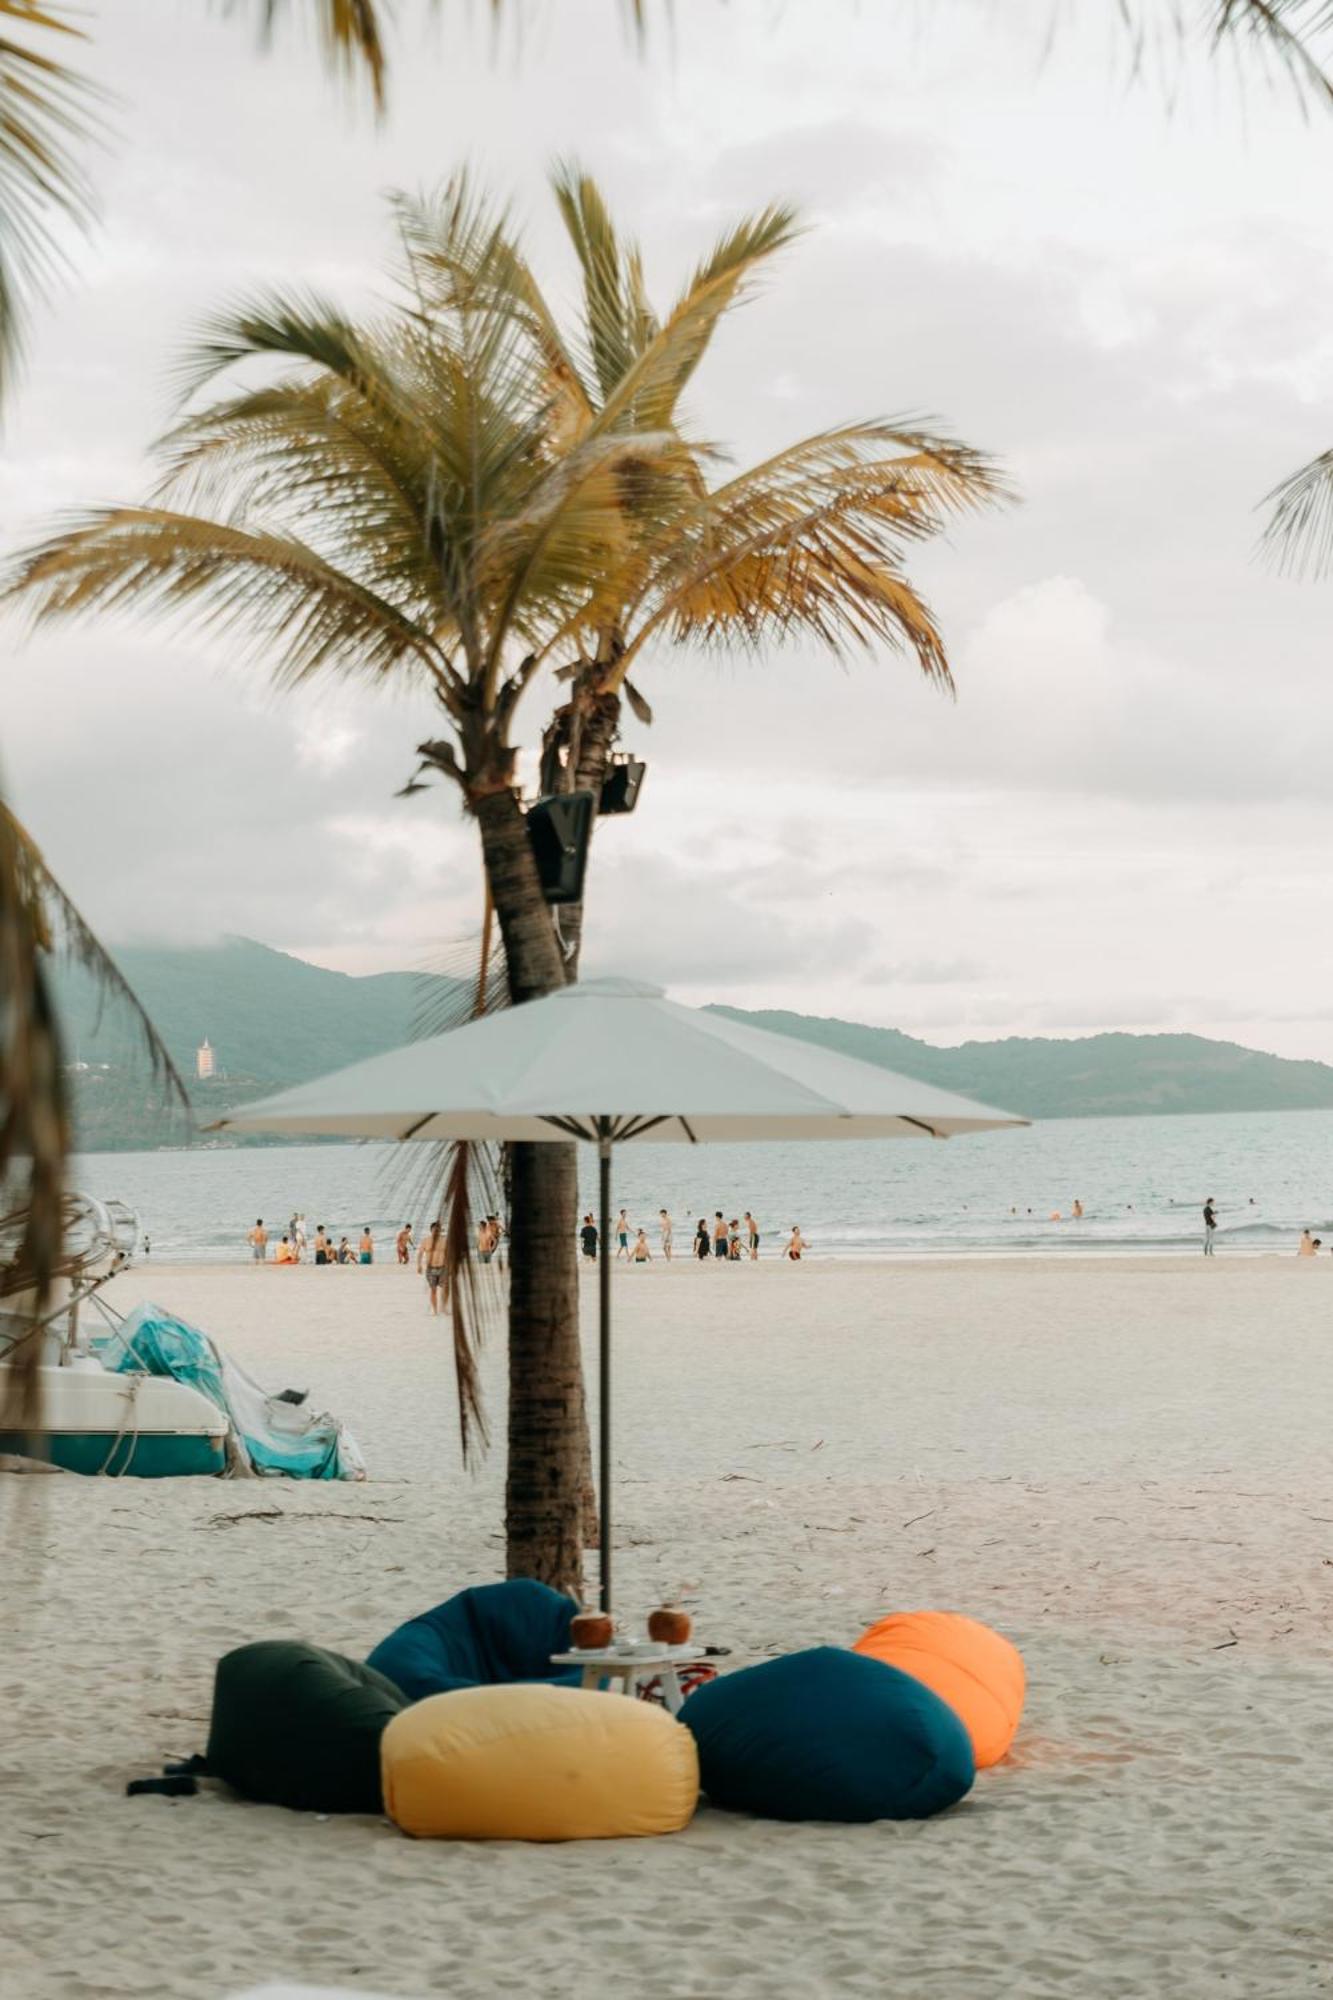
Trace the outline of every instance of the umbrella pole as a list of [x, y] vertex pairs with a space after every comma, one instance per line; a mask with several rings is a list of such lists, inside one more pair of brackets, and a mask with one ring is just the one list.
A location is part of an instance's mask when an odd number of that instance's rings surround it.
[[611, 1237], [611, 1138], [602, 1130], [598, 1139], [600, 1198], [599, 1328], [599, 1376], [600, 1606], [603, 1613], [610, 1613], [612, 1551], [610, 1409], [611, 1381], [610, 1333]]

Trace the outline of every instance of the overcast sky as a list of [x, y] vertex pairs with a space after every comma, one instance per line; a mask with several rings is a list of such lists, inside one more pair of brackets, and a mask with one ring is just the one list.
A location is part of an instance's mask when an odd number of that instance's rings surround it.
[[[663, 302], [731, 216], [781, 197], [801, 203], [813, 230], [720, 339], [693, 400], [698, 427], [745, 457], [848, 417], [928, 411], [1004, 459], [1024, 504], [968, 526], [917, 564], [947, 633], [960, 695], [950, 704], [894, 656], [838, 666], [810, 651], [719, 667], [664, 650], [640, 674], [658, 720], [627, 738], [651, 763], [638, 813], [602, 826], [595, 853], [585, 968], [652, 975], [686, 998], [781, 1006], [898, 1026], [931, 1039], [1181, 1028], [1333, 1061], [1329, 875], [1333, 860], [1333, 587], [1280, 581], [1253, 562], [1258, 502], [1282, 475], [1333, 441], [1333, 280], [1328, 199], [1333, 117], [1305, 122], [1287, 90], [1199, 59], [1135, 85], [1110, 1], [938, 0], [928, 9], [833, 0], [681, 0], [642, 58], [625, 41], [611, 0], [565, 0], [494, 51], [480, 4], [419, 35], [406, 0], [390, 117], [378, 127], [291, 41], [261, 60], [244, 23], [196, 0], [103, 0], [94, 67], [119, 100], [120, 140], [99, 167], [104, 224], [57, 306], [43, 313], [0, 459], [0, 535], [11, 545], [63, 504], [141, 497], [145, 448], [168, 411], [171, 361], [209, 307], [274, 278], [370, 297], [388, 252], [382, 191], [433, 184], [466, 158], [513, 195], [555, 291], [569, 281], [543, 182], [552, 159], [576, 152], [644, 243], [651, 286]], [[125, 620], [28, 639], [5, 631], [4, 777], [21, 810], [90, 920], [111, 940], [199, 938], [232, 930], [351, 972], [418, 965], [478, 921], [476, 838], [448, 790], [393, 800], [433, 719], [422, 703], [326, 690], [281, 698], [191, 634]]]

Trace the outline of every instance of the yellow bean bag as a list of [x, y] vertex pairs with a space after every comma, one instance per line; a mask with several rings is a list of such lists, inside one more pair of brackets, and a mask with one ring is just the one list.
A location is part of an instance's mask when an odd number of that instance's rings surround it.
[[692, 1734], [661, 1708], [621, 1695], [538, 1684], [512, 1684], [452, 1691], [425, 1699], [402, 1711], [386, 1729], [380, 1747], [385, 1811], [404, 1832], [419, 1837], [545, 1841], [654, 1835], [678, 1831], [690, 1822], [699, 1794], [698, 1758]]
[[853, 1650], [900, 1669], [924, 1684], [951, 1706], [970, 1733], [977, 1768], [992, 1766], [1006, 1754], [1016, 1735], [1024, 1702], [1026, 1678], [1022, 1657], [1013, 1644], [991, 1628], [960, 1614], [932, 1611], [891, 1614], [875, 1623], [856, 1641]]

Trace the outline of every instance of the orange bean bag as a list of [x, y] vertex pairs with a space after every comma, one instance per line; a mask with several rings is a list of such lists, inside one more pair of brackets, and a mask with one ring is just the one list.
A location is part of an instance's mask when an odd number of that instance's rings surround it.
[[853, 1650], [895, 1667], [917, 1679], [945, 1701], [961, 1719], [971, 1737], [977, 1768], [992, 1766], [1006, 1754], [1016, 1735], [1024, 1702], [1026, 1679], [1023, 1659], [1014, 1645], [994, 1630], [961, 1614], [933, 1611], [890, 1614], [870, 1627], [855, 1643]]

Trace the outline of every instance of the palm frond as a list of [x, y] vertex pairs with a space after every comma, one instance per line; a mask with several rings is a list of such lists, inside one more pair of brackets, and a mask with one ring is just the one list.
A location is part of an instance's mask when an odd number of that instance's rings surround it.
[[728, 228], [701, 263], [664, 322], [659, 321], [648, 302], [638, 246], [621, 243], [600, 188], [574, 163], [562, 163], [553, 174], [553, 192], [583, 274], [585, 339], [602, 397], [601, 426], [623, 423], [642, 429], [656, 429], [675, 421], [680, 397], [697, 368], [723, 316], [750, 293], [762, 264], [793, 242], [801, 232], [795, 209], [776, 203]]
[[560, 163], [552, 174], [552, 187], [558, 209], [579, 265], [583, 288], [586, 331], [593, 369], [603, 397], [608, 397], [629, 370], [635, 356], [634, 329], [637, 314], [627, 279], [627, 264], [638, 264], [638, 251], [631, 245], [623, 249], [607, 204], [595, 182], [572, 163]]
[[0, 799], [0, 842], [12, 856], [21, 897], [28, 909], [37, 945], [44, 954], [66, 957], [92, 977], [102, 1005], [124, 1010], [137, 1029], [153, 1075], [168, 1102], [188, 1118], [190, 1111], [189, 1093], [163, 1040], [125, 976], [50, 869], [34, 838]]
[[[26, 840], [9, 810], [0, 808], [0, 1208], [7, 1213], [22, 1212], [23, 1222], [15, 1253], [0, 1277], [0, 1292], [20, 1299], [25, 1325], [35, 1328], [45, 1308], [61, 1245], [65, 1162], [70, 1139], [58, 1030], [42, 965], [44, 924], [40, 903], [34, 896]], [[13, 1350], [0, 1395], [0, 1427], [27, 1429], [37, 1418], [40, 1346], [34, 1338], [22, 1338]]]
[[[406, 1209], [439, 1218], [455, 1363], [463, 1463], [471, 1463], [488, 1449], [489, 1433], [480, 1380], [479, 1357], [487, 1339], [499, 1332], [504, 1319], [504, 1296], [498, 1263], [482, 1264], [473, 1254], [477, 1223], [483, 1216], [505, 1214], [500, 1149], [482, 1143], [450, 1142], [426, 1146], [421, 1164], [403, 1167], [394, 1178]], [[508, 1005], [507, 971], [488, 896], [481, 934], [446, 948], [436, 957], [414, 1028], [417, 1038], [439, 1034]]]
[[[382, 112], [386, 102], [387, 72], [386, 26], [390, 16], [387, 0], [256, 0], [264, 39], [271, 38], [280, 20], [294, 13], [313, 26], [327, 61], [337, 71], [354, 80], [363, 77], [369, 87], [376, 110]], [[231, 11], [248, 6], [250, 0], [226, 0]]]
[[571, 453], [556, 462], [521, 512], [491, 528], [479, 553], [496, 575], [489, 661], [492, 674], [499, 669], [502, 648], [514, 634], [529, 642], [540, 638], [553, 613], [565, 612], [587, 618], [601, 582], [604, 592], [618, 597], [633, 538], [633, 508], [649, 492], [669, 488], [679, 481], [680, 454], [678, 441], [670, 431], [653, 435], [587, 436]]
[[1273, 508], [1260, 540], [1260, 553], [1281, 571], [1298, 576], [1322, 577], [1333, 571], [1333, 449], [1321, 454], [1278, 486], [1262, 503]]
[[[741, 219], [722, 235], [709, 256], [700, 265], [669, 317], [683, 329], [677, 337], [675, 365], [668, 379], [669, 401], [666, 410], [644, 410], [643, 422], [660, 421], [675, 412], [680, 397], [707, 350], [722, 317], [753, 294], [761, 267], [805, 233], [796, 208], [786, 204], [773, 204], [751, 217]], [[692, 310], [696, 300], [704, 304], [702, 313]]]
[[65, 1224], [64, 1177], [70, 1133], [58, 1027], [43, 964], [54, 953], [66, 954], [91, 974], [103, 1002], [126, 1009], [138, 1027], [154, 1074], [167, 1102], [188, 1118], [188, 1094], [168, 1051], [120, 970], [49, 869], [34, 839], [0, 800], [0, 1122], [0, 1212], [12, 1220], [0, 1273], [0, 1298], [19, 1299], [28, 1333], [8, 1347], [0, 1394], [0, 1429], [29, 1430], [39, 1418], [37, 1391], [41, 1346], [35, 1335], [61, 1262]]
[[463, 171], [432, 196], [392, 196], [415, 304], [433, 319], [477, 306], [510, 313], [541, 355], [544, 367], [543, 392], [550, 406], [551, 432], [558, 443], [572, 442], [592, 417], [593, 402], [580, 364], [521, 249], [508, 214], [478, 200], [470, 176]]
[[1215, 47], [1230, 41], [1248, 43], [1260, 53], [1273, 56], [1301, 90], [1324, 102], [1333, 102], [1333, 80], [1325, 58], [1318, 53], [1314, 44], [1333, 27], [1333, 9], [1328, 0], [1210, 0], [1209, 30]]
[[90, 85], [55, 52], [69, 42], [85, 39], [70, 7], [45, 0], [0, 0], [0, 402], [8, 391], [23, 345], [28, 315], [35, 300], [46, 293], [64, 262], [52, 229], [61, 218], [86, 227], [95, 210], [91, 184], [77, 153], [98, 131], [93, 113], [95, 94]]
[[63, 532], [17, 557], [0, 579], [0, 600], [22, 601], [35, 619], [69, 618], [133, 607], [179, 613], [205, 629], [238, 636], [246, 650], [269, 661], [277, 655], [279, 682], [292, 686], [323, 670], [382, 679], [393, 672], [439, 687], [451, 674], [446, 655], [411, 617], [294, 536], [153, 508], [92, 511], [74, 518]]
[[999, 503], [1009, 496], [997, 469], [985, 455], [939, 434], [899, 422], [842, 427], [802, 441], [712, 491], [638, 552], [643, 585], [626, 627], [629, 641], [603, 686], [618, 690], [647, 640], [664, 629], [678, 642], [758, 646], [803, 633], [839, 655], [848, 645], [908, 648], [929, 678], [951, 686], [948, 662], [934, 618], [903, 572], [907, 549], [940, 533], [951, 516]]

